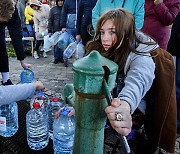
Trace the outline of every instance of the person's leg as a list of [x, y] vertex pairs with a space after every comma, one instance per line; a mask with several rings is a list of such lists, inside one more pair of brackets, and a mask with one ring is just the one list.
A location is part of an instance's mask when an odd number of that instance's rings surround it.
[[81, 29], [81, 34], [82, 42], [84, 46], [88, 43], [87, 42], [91, 40], [91, 37], [87, 30], [87, 26], [83, 26]]
[[35, 50], [34, 53], [34, 57], [35, 59], [39, 59], [39, 55], [38, 57], [39, 52], [39, 48], [42, 42], [42, 40], [36, 40]]
[[59, 55], [59, 49], [58, 45], [55, 45], [54, 48], [54, 62], [52, 63], [57, 64], [58, 63]]
[[180, 57], [176, 57], [176, 91], [177, 105], [177, 127], [179, 131], [180, 134]]
[[8, 85], [12, 84], [12, 83], [9, 78], [9, 68], [8, 55], [6, 49], [5, 34], [5, 29], [1, 29], [0, 32], [0, 70], [2, 77], [2, 85]]

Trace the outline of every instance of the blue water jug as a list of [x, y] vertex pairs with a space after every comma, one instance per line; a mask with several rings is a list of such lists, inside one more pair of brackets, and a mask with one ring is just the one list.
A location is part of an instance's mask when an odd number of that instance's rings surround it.
[[63, 50], [65, 50], [69, 43], [70, 38], [70, 34], [66, 32], [65, 32], [61, 34], [59, 38], [58, 45], [59, 48]]
[[54, 153], [57, 154], [72, 154], [73, 150], [74, 137], [75, 127], [75, 123], [74, 116], [70, 117], [67, 116], [70, 111], [66, 106], [61, 112], [60, 116], [56, 119], [54, 120], [53, 127], [53, 138], [54, 136], [53, 143]]
[[65, 60], [70, 58], [76, 50], [77, 45], [77, 41], [70, 43], [66, 49], [64, 50], [63, 55], [63, 59]]
[[18, 109], [17, 104], [18, 103], [14, 102], [10, 104], [0, 105], [0, 135], [4, 137], [10, 137], [14, 135], [18, 130], [19, 127], [18, 122]]
[[79, 42], [78, 42], [75, 53], [75, 59], [79, 59], [84, 57], [85, 53], [85, 48], [83, 44], [82, 45], [82, 41], [81, 41]]
[[27, 137], [27, 141], [30, 148], [34, 150], [40, 150], [44, 148], [48, 145], [49, 140], [48, 127], [48, 116], [44, 109], [42, 109], [40, 104], [38, 102], [34, 102], [33, 104], [33, 108], [26, 114], [26, 121]]
[[21, 72], [20, 77], [21, 83], [30, 83], [34, 82], [34, 75], [33, 71], [28, 69], [25, 69]]

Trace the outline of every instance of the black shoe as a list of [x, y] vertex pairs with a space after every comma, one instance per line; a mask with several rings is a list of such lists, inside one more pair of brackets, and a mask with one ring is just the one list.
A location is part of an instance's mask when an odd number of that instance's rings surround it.
[[64, 60], [61, 58], [59, 58], [59, 62], [64, 63]]
[[68, 61], [64, 61], [64, 66], [67, 67], [68, 67]]
[[5, 86], [9, 85], [13, 85], [12, 81], [9, 79], [4, 83], [2, 81], [2, 85]]
[[56, 64], [59, 62], [58, 59], [55, 59], [53, 63]]

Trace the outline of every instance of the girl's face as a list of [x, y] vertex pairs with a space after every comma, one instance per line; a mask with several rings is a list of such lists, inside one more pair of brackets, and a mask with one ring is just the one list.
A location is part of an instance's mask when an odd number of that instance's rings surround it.
[[115, 44], [117, 40], [117, 36], [115, 32], [115, 26], [112, 20], [111, 19], [107, 19], [109, 20], [105, 21], [100, 30], [101, 36], [101, 42], [105, 50], [106, 51]]

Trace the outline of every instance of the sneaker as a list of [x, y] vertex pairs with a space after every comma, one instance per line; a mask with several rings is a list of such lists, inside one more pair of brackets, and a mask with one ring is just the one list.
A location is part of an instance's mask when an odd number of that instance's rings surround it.
[[57, 64], [59, 62], [58, 59], [54, 59], [54, 62], [52, 63]]
[[67, 67], [68, 67], [68, 61], [66, 61], [68, 60], [64, 61], [64, 66]]
[[9, 85], [13, 85], [12, 81], [9, 79], [4, 83], [2, 81], [2, 85], [5, 86]]
[[33, 55], [35, 59], [39, 59], [39, 57], [37, 53], [37, 51], [35, 51]]
[[45, 51], [43, 53], [43, 57], [46, 58], [47, 58], [47, 55]]

